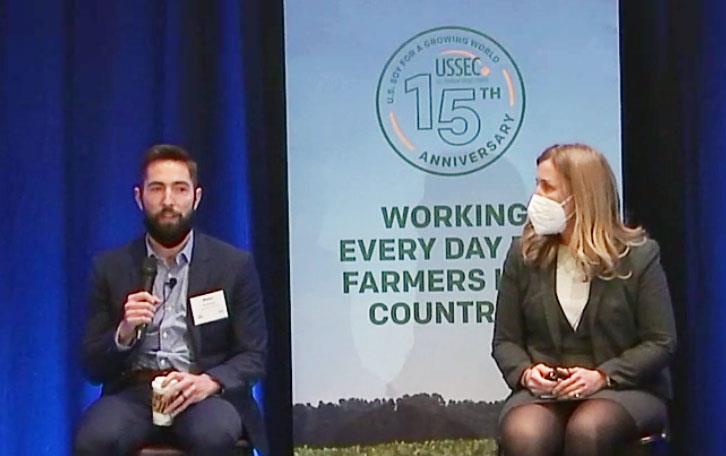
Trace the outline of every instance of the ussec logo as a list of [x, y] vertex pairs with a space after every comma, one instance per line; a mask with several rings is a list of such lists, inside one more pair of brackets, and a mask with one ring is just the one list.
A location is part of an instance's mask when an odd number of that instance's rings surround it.
[[441, 27], [422, 32], [407, 41], [396, 50], [385, 65], [378, 83], [376, 104], [379, 124], [388, 142], [397, 154], [414, 167], [433, 174], [452, 176], [467, 174], [483, 169], [503, 155], [515, 140], [522, 124], [525, 107], [525, 91], [521, 74], [510, 54], [495, 40], [481, 32], [461, 27]]

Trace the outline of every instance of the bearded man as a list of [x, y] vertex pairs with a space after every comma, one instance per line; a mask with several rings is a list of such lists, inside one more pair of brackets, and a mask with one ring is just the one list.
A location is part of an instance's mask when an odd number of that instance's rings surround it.
[[[258, 276], [250, 254], [193, 229], [194, 214], [202, 199], [202, 189], [198, 183], [197, 164], [183, 148], [171, 145], [155, 145], [146, 152], [141, 167], [141, 181], [134, 189], [135, 202], [143, 213], [146, 235], [120, 248], [100, 255], [94, 261], [91, 280], [88, 315], [83, 344], [83, 364], [90, 381], [103, 384], [103, 395], [87, 409], [76, 434], [75, 455], [133, 454], [144, 442], [171, 441], [193, 455], [232, 455], [237, 440], [244, 435], [265, 454], [267, 447], [264, 425], [250, 389], [265, 373], [267, 334]], [[152, 420], [150, 382], [158, 376], [165, 376], [164, 386], [173, 386], [172, 398], [163, 411], [174, 419], [170, 427], [155, 426]]]

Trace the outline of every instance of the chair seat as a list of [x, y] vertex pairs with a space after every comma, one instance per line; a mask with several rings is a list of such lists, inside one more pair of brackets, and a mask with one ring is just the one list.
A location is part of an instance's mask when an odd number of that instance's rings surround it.
[[[144, 446], [137, 452], [137, 456], [184, 456], [185, 452], [177, 447], [167, 444], [149, 444]], [[251, 454], [251, 448], [249, 443], [246, 439], [241, 439], [236, 444], [237, 454], [244, 456]]]
[[671, 453], [669, 441], [669, 437], [668, 432], [664, 431], [660, 433], [656, 433], [641, 437], [634, 445], [632, 445], [627, 453], [627, 456], [665, 456]]
[[648, 446], [646, 445], [656, 444], [660, 442], [667, 441], [668, 439], [668, 435], [666, 431], [662, 431], [661, 433], [656, 433], [648, 435], [642, 437], [638, 440], [638, 444], [642, 446]]

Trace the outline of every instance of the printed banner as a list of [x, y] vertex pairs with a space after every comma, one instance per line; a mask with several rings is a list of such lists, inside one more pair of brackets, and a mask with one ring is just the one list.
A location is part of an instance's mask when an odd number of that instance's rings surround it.
[[[535, 177], [535, 159], [543, 149], [555, 143], [584, 142], [605, 152], [616, 174], [620, 176], [620, 118], [618, 8], [616, 0], [583, 2], [528, 0], [385, 1], [381, 0], [286, 0], [285, 5], [294, 424], [294, 437], [298, 454], [315, 454], [315, 448], [361, 445], [397, 445], [399, 454], [414, 450], [443, 454], [443, 445], [465, 445], [451, 450], [452, 454], [485, 453], [494, 435], [498, 411], [509, 392], [490, 354], [498, 278], [512, 238], [521, 232]], [[436, 449], [422, 450], [423, 445], [440, 445]]]

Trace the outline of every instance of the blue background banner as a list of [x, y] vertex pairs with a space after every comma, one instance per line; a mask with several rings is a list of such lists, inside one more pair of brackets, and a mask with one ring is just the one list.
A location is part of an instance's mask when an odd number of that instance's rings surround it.
[[393, 2], [386, 1], [314, 2], [288, 0], [285, 4], [292, 329], [293, 342], [294, 404], [333, 402], [346, 398], [393, 399], [420, 393], [438, 393], [446, 400], [497, 401], [509, 393], [489, 353], [497, 278], [512, 236], [519, 235], [526, 216], [525, 208], [534, 186], [536, 156], [554, 143], [585, 142], [604, 151], [618, 177], [621, 169], [619, 33], [617, 1], [597, 1], [572, 7], [571, 1], [439, 1]]

